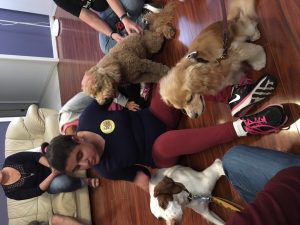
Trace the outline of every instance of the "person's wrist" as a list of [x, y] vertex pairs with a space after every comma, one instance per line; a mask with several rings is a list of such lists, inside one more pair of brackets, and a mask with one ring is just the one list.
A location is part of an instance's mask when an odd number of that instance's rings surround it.
[[119, 17], [120, 22], [121, 21], [126, 18], [128, 18], [128, 13], [127, 12], [125, 13]]
[[112, 40], [113, 38], [113, 34], [117, 32], [112, 31], [109, 36]]

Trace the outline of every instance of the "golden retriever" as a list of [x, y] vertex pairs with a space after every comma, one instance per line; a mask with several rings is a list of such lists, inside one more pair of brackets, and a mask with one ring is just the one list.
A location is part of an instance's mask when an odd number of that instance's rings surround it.
[[144, 35], [134, 34], [130, 35], [121, 42], [117, 43], [99, 62], [85, 73], [82, 82], [82, 88], [84, 92], [97, 100], [99, 104], [103, 104], [109, 99], [115, 97], [118, 85], [124, 85], [129, 83], [154, 82], [158, 82], [162, 76], [166, 75], [169, 70], [169, 68], [163, 64], [152, 61], [148, 59], [151, 55], [159, 51], [161, 48], [165, 38], [170, 39], [175, 36], [175, 29], [173, 28], [172, 21], [174, 17], [175, 3], [170, 3], [159, 13], [146, 15], [146, 19], [149, 25], [149, 29], [144, 31]]
[[205, 29], [197, 36], [189, 47], [188, 54], [179, 61], [176, 66], [171, 69], [166, 76], [163, 77], [160, 82], [160, 93], [165, 103], [178, 109], [183, 109], [190, 118], [196, 118], [201, 115], [205, 107], [202, 95], [214, 95], [227, 86], [238, 82], [242, 71], [242, 65], [245, 61], [252, 66], [253, 70], [259, 70], [265, 67], [266, 61], [266, 57], [265, 52], [262, 46], [247, 42], [248, 40], [254, 41], [260, 38], [260, 33], [257, 27], [257, 16], [255, 10], [255, 0], [229, 0], [228, 20], [229, 40], [228, 58], [221, 61], [216, 60], [223, 54], [223, 22], [221, 21], [212, 24]]

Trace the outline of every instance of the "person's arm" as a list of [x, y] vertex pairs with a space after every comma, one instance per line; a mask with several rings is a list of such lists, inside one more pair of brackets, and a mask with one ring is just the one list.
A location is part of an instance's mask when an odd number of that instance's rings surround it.
[[[43, 180], [39, 185], [40, 190], [44, 192], [45, 191], [46, 191], [55, 177], [59, 174], [56, 170], [52, 169], [52, 171], [48, 176], [48, 177]], [[45, 156], [41, 156], [38, 162], [43, 165], [50, 168], [50, 165], [48, 161]]]
[[43, 165], [50, 168], [50, 165], [48, 161], [45, 156], [42, 155], [39, 160], [38, 162]]
[[83, 8], [82, 8], [80, 12], [79, 18], [84, 22], [97, 31], [104, 34], [104, 35], [109, 36], [118, 42], [124, 39], [125, 38], [121, 36], [117, 33], [114, 33], [107, 23], [101, 19], [98, 15], [90, 10]]
[[44, 192], [45, 191], [46, 191], [55, 177], [59, 174], [56, 170], [52, 169], [52, 171], [50, 175], [42, 181], [39, 185], [40, 190]]
[[[102, 176], [108, 179], [115, 180], [122, 180], [134, 182], [136, 184], [138, 184], [139, 182], [138, 181], [143, 181], [141, 180], [145, 181], [145, 176], [151, 177], [151, 173], [150, 172], [146, 167], [139, 165], [134, 165], [126, 168], [122, 168], [118, 170], [110, 171], [105, 171], [101, 170], [101, 171], [96, 167], [93, 168]], [[139, 185], [137, 186], [142, 187], [143, 185]], [[141, 182], [139, 183], [141, 184], [145, 182]], [[144, 173], [143, 174], [143, 175], [140, 174]], [[138, 177], [136, 176], [139, 175]]]
[[128, 98], [119, 92], [118, 91], [117, 98], [116, 96], [113, 100], [113, 102], [122, 106], [123, 107], [125, 107], [128, 102]]
[[113, 99], [113, 103], [114, 102], [117, 104], [121, 105], [122, 107], [126, 107], [128, 109], [132, 111], [136, 111], [140, 109], [139, 105], [137, 104], [133, 101], [128, 101], [128, 98], [127, 97], [123, 95], [119, 92], [116, 98]]
[[83, 92], [79, 92], [66, 102], [63, 106], [60, 111], [60, 113], [67, 112], [71, 112], [79, 114], [93, 101], [93, 98], [89, 96]]
[[279, 172], [265, 185], [264, 190], [257, 194], [256, 198], [253, 203], [251, 203], [243, 210], [239, 213], [234, 214], [225, 225], [267, 225], [271, 224], [290, 225], [300, 225], [300, 216], [299, 212], [300, 206], [300, 167], [290, 167]]
[[[128, 16], [126, 16], [121, 19], [121, 20], [123, 23], [128, 34], [130, 34], [134, 32], [139, 33], [143, 33], [143, 31], [141, 27], [130, 19]], [[113, 10], [119, 18], [126, 14], [126, 13], [122, 5], [119, 0], [107, 0], [108, 3]]]

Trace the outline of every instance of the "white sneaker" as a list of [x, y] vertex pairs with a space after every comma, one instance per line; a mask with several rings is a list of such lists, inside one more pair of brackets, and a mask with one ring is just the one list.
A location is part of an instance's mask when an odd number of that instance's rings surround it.
[[153, 13], [159, 13], [162, 9], [163, 8], [159, 7], [156, 5], [152, 3], [146, 3], [148, 4], [144, 4], [143, 8], [148, 10]]

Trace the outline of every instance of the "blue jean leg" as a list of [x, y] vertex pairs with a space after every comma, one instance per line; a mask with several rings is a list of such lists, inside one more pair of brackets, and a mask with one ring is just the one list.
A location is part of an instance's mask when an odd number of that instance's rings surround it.
[[50, 185], [47, 190], [47, 192], [51, 194], [55, 194], [65, 192], [71, 192], [81, 188], [85, 185], [82, 178], [74, 177], [62, 174], [60, 174], [53, 179]]
[[275, 174], [283, 169], [294, 166], [300, 166], [300, 157], [296, 155], [291, 154], [267, 149], [242, 145], [239, 145], [232, 148], [224, 155], [223, 160], [223, 164], [224, 170], [228, 178], [233, 185], [242, 197], [248, 202], [253, 201], [257, 193], [263, 190], [263, 188], [265, 185]]
[[[143, 29], [146, 25], [142, 22], [141, 15], [144, 4], [144, 0], [120, 0], [120, 1], [124, 8], [126, 12], [128, 12], [132, 20], [139, 24]], [[109, 25], [112, 30], [115, 30], [115, 24], [119, 21], [118, 17], [110, 7], [104, 11], [99, 13], [100, 18], [101, 18]], [[109, 37], [104, 34], [100, 33], [99, 35], [99, 39], [100, 47], [103, 53], [107, 54], [110, 49], [111, 48], [117, 43], [115, 40]], [[125, 33], [122, 33], [122, 35], [127, 35], [126, 31]]]

